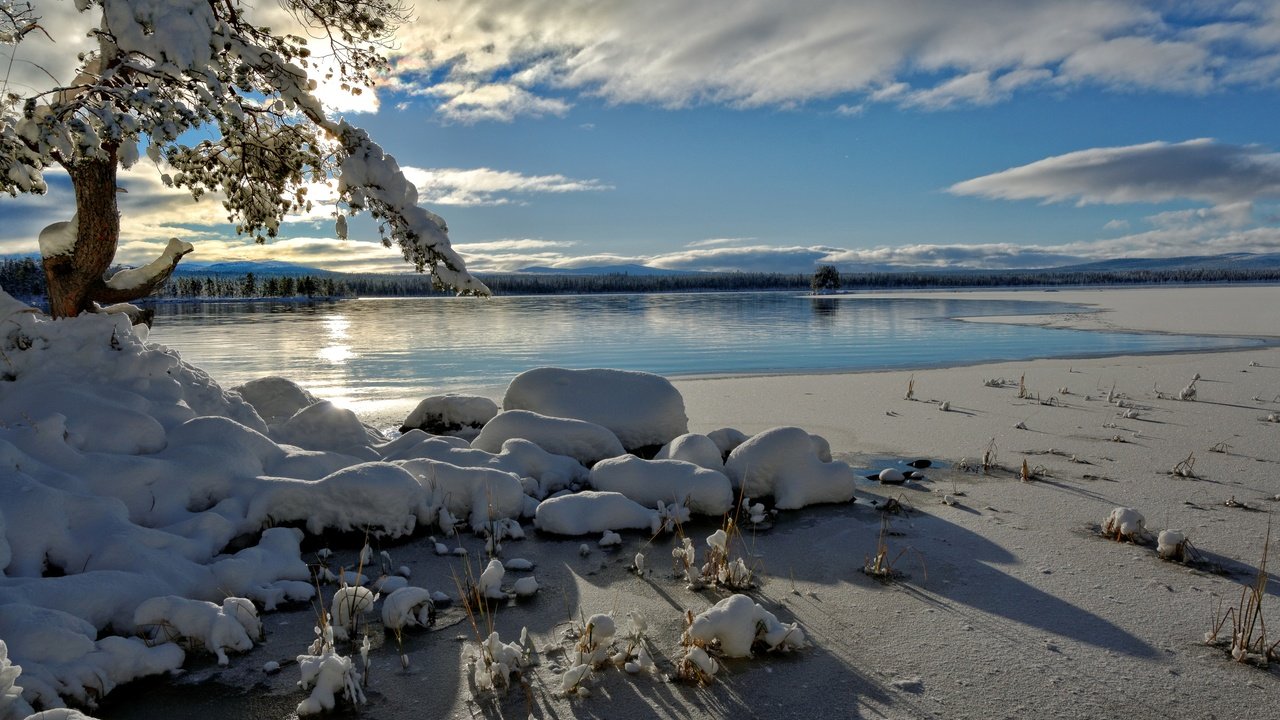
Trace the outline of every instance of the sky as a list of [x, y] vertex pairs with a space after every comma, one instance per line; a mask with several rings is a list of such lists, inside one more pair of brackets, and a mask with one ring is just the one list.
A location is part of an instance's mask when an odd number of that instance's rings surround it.
[[[635, 263], [675, 270], [810, 272], [824, 262], [848, 271], [913, 267], [1031, 268], [1121, 258], [1280, 251], [1280, 2], [955, 0], [418, 0], [391, 53], [392, 66], [375, 90], [354, 98], [325, 90], [333, 111], [368, 129], [417, 183], [423, 205], [447, 219], [452, 242], [473, 271], [510, 271], [531, 266], [568, 268]], [[189, 261], [282, 260], [342, 271], [407, 272], [397, 250], [382, 249], [370, 224], [353, 223], [349, 241], [339, 241], [323, 212], [286, 223], [279, 238], [262, 247], [235, 235], [215, 201], [198, 204], [161, 184], [156, 166], [143, 162], [123, 174], [121, 263], [145, 263], [174, 235], [196, 244]], [[50, 172], [47, 197], [0, 198], [0, 255], [34, 252], [40, 228], [66, 218], [70, 195], [65, 176]], [[35, 65], [68, 78], [85, 21], [67, 1], [38, 2], [55, 44], [39, 38], [22, 43], [11, 73], [17, 82]]]

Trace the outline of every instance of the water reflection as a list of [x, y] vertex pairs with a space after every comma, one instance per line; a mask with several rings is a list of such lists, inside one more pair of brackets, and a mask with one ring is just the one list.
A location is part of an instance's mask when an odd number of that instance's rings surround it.
[[1057, 330], [1028, 326], [954, 322], [948, 317], [1058, 312], [1070, 309], [1065, 304], [956, 299], [820, 298], [790, 293], [709, 293], [703, 294], [524, 297], [367, 299], [309, 304], [274, 302], [159, 306], [152, 340], [175, 348], [228, 387], [269, 373], [290, 377], [324, 398], [342, 397], [351, 406], [368, 406], [440, 392], [504, 386], [516, 374], [533, 366], [610, 367], [670, 374], [862, 369], [931, 366], [1029, 358], [1171, 351], [1238, 346], [1251, 341]]

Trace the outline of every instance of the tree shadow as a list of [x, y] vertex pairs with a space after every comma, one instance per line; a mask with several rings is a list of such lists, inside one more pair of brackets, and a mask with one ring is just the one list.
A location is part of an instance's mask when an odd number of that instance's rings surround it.
[[[1030, 627], [1050, 632], [1082, 643], [1137, 657], [1155, 657], [1156, 651], [1144, 641], [1106, 619], [1041, 590], [993, 566], [1018, 564], [1017, 558], [1001, 546], [984, 537], [932, 514], [916, 513], [909, 517], [910, 537], [886, 537], [891, 556], [899, 555], [906, 571], [912, 574], [908, 581], [928, 594]], [[825, 509], [819, 516], [812, 507], [805, 511], [813, 519], [780, 529], [772, 545], [789, 544], [792, 548], [779, 551], [805, 560], [790, 569], [796, 579], [833, 585], [861, 574], [863, 559], [874, 553], [879, 538], [880, 514], [860, 512], [851, 507]], [[924, 569], [911, 568], [910, 555], [900, 553], [907, 546], [923, 554]], [[861, 584], [873, 590], [884, 586], [866, 576]]]

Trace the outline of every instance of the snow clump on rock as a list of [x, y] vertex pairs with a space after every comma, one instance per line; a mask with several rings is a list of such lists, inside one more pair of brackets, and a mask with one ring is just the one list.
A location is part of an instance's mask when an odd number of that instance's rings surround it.
[[613, 432], [628, 451], [664, 445], [689, 430], [682, 396], [666, 378], [648, 373], [608, 369], [573, 370], [544, 367], [525, 371], [512, 380], [503, 399], [503, 410], [528, 410], [547, 416], [580, 420], [603, 426]]
[[404, 433], [411, 429], [419, 429], [434, 435], [452, 435], [468, 437], [474, 436], [482, 427], [498, 413], [499, 409], [496, 403], [488, 397], [457, 394], [445, 394], [426, 397], [411, 411], [402, 424], [400, 432]]
[[830, 461], [829, 444], [797, 427], [780, 427], [765, 431], [747, 440], [732, 451], [725, 465], [725, 471], [735, 488], [741, 488], [744, 495], [751, 497], [772, 496], [778, 509], [798, 509], [812, 504], [848, 502], [854, 498], [855, 474], [846, 463]]

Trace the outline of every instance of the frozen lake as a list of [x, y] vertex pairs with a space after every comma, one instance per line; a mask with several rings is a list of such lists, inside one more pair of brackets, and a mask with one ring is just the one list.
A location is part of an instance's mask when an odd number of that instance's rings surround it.
[[1060, 312], [1078, 308], [1058, 303], [931, 298], [823, 297], [778, 292], [456, 298], [379, 298], [317, 303], [254, 302], [159, 305], [152, 339], [176, 349], [226, 387], [268, 374], [288, 376], [319, 396], [364, 413], [400, 405], [434, 393], [502, 388], [516, 373], [538, 366], [621, 368], [671, 375], [854, 370], [948, 366], [1003, 360], [1200, 350], [1252, 345], [1250, 340], [1128, 333], [1103, 333], [955, 320], [951, 318]]

